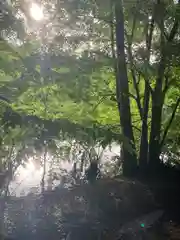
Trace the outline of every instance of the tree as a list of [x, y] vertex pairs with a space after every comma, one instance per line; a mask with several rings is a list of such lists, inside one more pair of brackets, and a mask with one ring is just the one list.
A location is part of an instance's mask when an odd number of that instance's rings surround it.
[[133, 132], [132, 125], [130, 108], [129, 93], [128, 76], [126, 64], [125, 48], [124, 31], [124, 23], [123, 6], [121, 1], [115, 1], [115, 14], [116, 38], [117, 60], [117, 66], [115, 67], [116, 79], [116, 92], [119, 112], [120, 114], [120, 119], [122, 132], [124, 135], [130, 142], [132, 144], [133, 152], [129, 152], [129, 150], [123, 144], [123, 153], [124, 163], [123, 170], [125, 175], [127, 176], [131, 176], [135, 173], [137, 162], [135, 151], [135, 145]]
[[[123, 143], [124, 171], [125, 175], [133, 175], [138, 165], [143, 171], [151, 166], [154, 170], [160, 163], [159, 157], [166, 141], [169, 130], [178, 109], [179, 99], [174, 105], [174, 109], [168, 123], [163, 123], [162, 114], [170, 92], [174, 88], [179, 92], [177, 83], [178, 77], [178, 56], [176, 50], [179, 45], [178, 38], [178, 13], [179, 5], [165, 1], [149, 2], [145, 0], [141, 2], [137, 1], [132, 4], [106, 0], [103, 5], [100, 1], [93, 2], [89, 1], [83, 2], [76, 1], [63, 3], [59, 5], [53, 1], [48, 2], [42, 1], [46, 12], [48, 6], [52, 5], [57, 7], [48, 14], [48, 18], [37, 25], [33, 35], [37, 43], [31, 43], [31, 49], [27, 51], [27, 40], [20, 48], [16, 46], [19, 51], [24, 47], [27, 53], [18, 57], [17, 66], [21, 77], [8, 83], [6, 90], [7, 95], [14, 93], [13, 110], [23, 113], [23, 122], [27, 120], [45, 124], [47, 128], [53, 131], [54, 137], [60, 129], [74, 137], [88, 142], [91, 138], [98, 139], [102, 144], [116, 140]], [[48, 93], [47, 108], [49, 112], [45, 112], [41, 96]], [[20, 1], [20, 10], [28, 15]], [[13, 1], [14, 6], [18, 9], [17, 1]], [[27, 15], [29, 21], [33, 24], [33, 19]], [[82, 34], [81, 25], [85, 26], [85, 30]], [[30, 34], [26, 31], [26, 37], [31, 38]], [[94, 127], [99, 129], [95, 135]], [[104, 141], [99, 139], [105, 134]], [[50, 132], [42, 136], [46, 138]], [[131, 153], [126, 145], [130, 145]], [[23, 86], [20, 91], [18, 84]], [[118, 133], [120, 127], [122, 136]], [[159, 18], [156, 12], [160, 11]], [[135, 12], [133, 18], [131, 12]], [[56, 30], [56, 36], [52, 32]], [[43, 74], [43, 86], [41, 83]], [[58, 125], [58, 131], [54, 130]], [[118, 109], [115, 108], [118, 102]], [[119, 110], [120, 122], [118, 115]]]
[[[151, 4], [152, 12], [148, 12], [151, 14], [151, 20], [148, 20], [148, 23], [145, 29], [146, 37], [145, 56], [145, 72], [143, 73], [138, 70], [135, 77], [135, 71], [132, 71], [132, 78], [137, 78], [137, 74], [142, 74], [145, 82], [144, 93], [144, 105], [141, 112], [141, 108], [139, 108], [142, 121], [140, 149], [140, 159], [139, 157], [140, 168], [144, 169], [148, 164], [154, 171], [159, 165], [162, 146], [161, 130], [162, 118], [162, 110], [166, 95], [171, 86], [170, 74], [166, 72], [169, 71], [169, 65], [172, 64], [171, 58], [172, 58], [171, 53], [167, 52], [167, 47], [172, 45], [177, 33], [178, 25], [178, 17], [177, 13], [179, 8], [179, 4], [169, 6], [169, 3], [158, 1]], [[172, 28], [165, 25], [166, 18], [170, 16], [164, 11], [167, 6], [170, 8], [176, 8], [176, 13], [174, 17], [174, 23], [172, 19]], [[119, 26], [119, 30], [121, 26], [121, 38], [117, 36], [116, 39], [117, 44], [121, 44], [121, 57], [124, 56], [125, 45], [121, 39], [125, 32], [122, 25], [124, 21], [122, 17]], [[154, 51], [154, 45], [158, 44], [159, 47], [157, 63], [155, 64], [150, 63], [151, 51]], [[155, 70], [156, 74], [154, 77], [154, 87], [147, 74], [151, 67], [153, 71]], [[150, 110], [151, 111], [151, 118], [150, 137], [148, 141], [148, 131], [147, 118]], [[120, 11], [119, 14], [115, 14], [116, 18], [123, 14], [123, 8], [118, 1], [119, 5], [115, 4], [116, 8]], [[128, 65], [122, 64], [121, 62], [121, 75], [127, 69]], [[129, 48], [129, 59], [131, 65], [133, 56], [132, 49]], [[153, 34], [159, 37], [159, 42], [155, 44], [153, 41]], [[123, 129], [128, 123], [129, 128], [132, 128], [131, 121], [126, 121], [122, 126]], [[138, 89], [136, 87], [136, 100], [139, 105], [140, 106]], [[135, 17], [132, 28], [135, 28], [138, 17], [135, 13]], [[121, 90], [125, 96], [129, 95], [126, 87], [125, 91], [122, 87]], [[172, 114], [172, 119], [179, 104], [179, 97], [176, 104], [176, 109]], [[152, 107], [151, 110], [149, 104], [150, 96], [152, 101]], [[154, 32], [155, 27], [159, 30], [159, 34]], [[121, 82], [125, 81], [127, 86], [128, 82], [127, 77], [126, 80], [121, 79]], [[135, 34], [133, 29], [130, 38]], [[124, 112], [120, 110], [120, 115], [123, 116]], [[132, 136], [127, 138], [132, 142]], [[126, 157], [123, 161], [130, 161]], [[157, 16], [158, 10], [161, 13]], [[130, 44], [132, 44], [132, 39], [130, 39]], [[134, 86], [137, 87], [137, 81]], [[129, 109], [126, 104], [126, 110]], [[123, 102], [121, 99], [121, 103], [123, 106]], [[164, 137], [167, 133], [165, 131]], [[126, 113], [127, 117], [129, 114]], [[138, 2], [137, 5], [139, 7]], [[135, 67], [137, 69], [136, 64]]]

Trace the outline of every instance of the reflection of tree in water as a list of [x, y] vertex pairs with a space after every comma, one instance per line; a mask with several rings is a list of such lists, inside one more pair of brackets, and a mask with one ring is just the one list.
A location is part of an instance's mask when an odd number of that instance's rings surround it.
[[114, 170], [115, 175], [119, 172], [116, 166], [117, 160], [117, 152], [118, 146], [119, 145], [115, 144], [110, 151], [108, 147], [104, 149], [100, 146], [96, 145], [89, 146], [84, 143], [80, 143], [73, 140], [62, 142], [58, 142], [53, 153], [51, 149], [48, 150], [46, 162], [45, 177], [43, 173], [44, 159], [43, 153], [36, 152], [33, 156], [29, 157], [29, 159], [25, 166], [20, 166], [17, 171], [14, 179], [10, 185], [10, 191], [12, 195], [16, 194], [20, 195], [24, 195], [28, 193], [32, 187], [37, 186], [42, 182], [42, 176], [44, 176], [44, 180], [45, 188], [52, 189], [61, 182], [70, 181], [68, 175], [73, 175], [73, 178], [77, 180], [82, 179], [85, 173], [90, 162], [94, 159], [96, 159], [100, 167], [103, 174], [112, 173]]

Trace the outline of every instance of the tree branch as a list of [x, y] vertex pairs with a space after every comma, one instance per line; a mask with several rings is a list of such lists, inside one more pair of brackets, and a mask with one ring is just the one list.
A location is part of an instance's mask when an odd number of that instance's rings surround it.
[[[134, 88], [136, 93], [136, 99], [137, 105], [141, 119], [142, 121], [142, 108], [140, 98], [140, 94], [138, 86], [137, 81], [135, 70], [133, 66], [133, 59], [131, 45], [132, 41], [131, 43], [132, 40], [129, 40], [127, 35], [128, 49], [127, 47], [129, 57], [130, 67], [133, 83]], [[133, 27], [135, 27], [134, 25]], [[132, 31], [133, 33], [133, 30]]]
[[94, 112], [96, 109], [103, 101], [107, 96], [105, 96], [101, 97], [101, 98], [98, 102], [94, 107], [92, 111]]
[[168, 39], [169, 42], [173, 41], [174, 38], [177, 32], [179, 24], [179, 20], [178, 22], [177, 18], [174, 22], [174, 24], [171, 31], [169, 36]]
[[111, 7], [110, 5], [111, 11], [111, 15], [110, 13], [111, 21], [109, 22], [110, 28], [110, 34], [111, 46], [111, 50], [112, 56], [114, 63], [115, 74], [117, 74], [117, 72], [116, 67], [117, 69], [116, 63], [116, 59], [115, 46], [114, 27], [114, 23], [113, 19], [114, 19], [113, 9], [113, 5], [112, 0], [110, 1]]
[[168, 77], [166, 75], [165, 78], [165, 86], [163, 90], [163, 94], [165, 97], [165, 95], [169, 89], [171, 85], [175, 82], [175, 79], [170, 79], [172, 80], [168, 81]]
[[138, 131], [140, 133], [141, 133], [141, 129], [134, 125], [131, 126]]
[[139, 13], [139, 2], [141, 1], [137, 0], [136, 5], [135, 14], [134, 15], [132, 27], [131, 35], [129, 41], [130, 39], [130, 47], [132, 44], [133, 39], [134, 35], [134, 32], [135, 30], [137, 17]]
[[[170, 42], [173, 41], [174, 38], [178, 30], [179, 24], [179, 16], [176, 16], [174, 23], [168, 38], [167, 40]], [[180, 0], [178, 0], [178, 2], [177, 6], [178, 4], [177, 8], [179, 8], [180, 4]], [[177, 10], [176, 11], [177, 13]]]
[[129, 97], [133, 98], [137, 103], [138, 101], [137, 96], [136, 96], [131, 93], [129, 93]]
[[[139, 75], [141, 75], [146, 83], [148, 84], [150, 92], [152, 93], [150, 94], [153, 94], [153, 90], [147, 78], [146, 78], [144, 73], [134, 65], [135, 70], [139, 73]], [[139, 76], [139, 77], [140, 77], [140, 76]]]
[[[115, 99], [116, 94], [112, 92], [113, 93], [105, 94], [101, 95], [102, 98], [110, 97], [110, 100], [115, 101], [117, 102], [116, 97]], [[129, 97], [130, 97], [137, 101], [137, 97], [133, 94], [132, 93], [128, 93]], [[102, 99], [101, 98], [101, 100], [102, 100]]]
[[162, 149], [162, 145], [163, 146], [169, 130], [173, 121], [178, 107], [180, 103], [180, 97], [178, 98], [173, 111], [171, 117], [167, 126], [166, 127], [161, 141], [160, 146]]
[[142, 108], [140, 98], [140, 94], [138, 86], [136, 74], [133, 66], [134, 65], [133, 62], [132, 48], [131, 48], [134, 35], [134, 33], [136, 25], [137, 15], [139, 10], [138, 5], [139, 7], [139, 1], [137, 0], [137, 2], [135, 14], [133, 20], [131, 35], [129, 38], [129, 36], [126, 32], [126, 36], [127, 40], [128, 47], [127, 47], [129, 58], [131, 74], [132, 75], [133, 83], [136, 94], [136, 98], [135, 98], [139, 112], [141, 119], [142, 121]]

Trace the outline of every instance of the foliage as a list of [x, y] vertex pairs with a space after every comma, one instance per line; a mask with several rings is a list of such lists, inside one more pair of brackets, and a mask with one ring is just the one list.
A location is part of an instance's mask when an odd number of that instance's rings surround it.
[[[54, 1], [42, 1], [46, 17], [41, 21], [35, 22], [27, 11], [23, 2], [15, 0], [10, 8], [8, 25], [3, 25], [2, 30], [12, 28], [0, 42], [1, 57], [0, 64], [0, 91], [7, 100], [2, 100], [3, 106], [1, 116], [5, 128], [10, 126], [16, 129], [17, 125], [30, 128], [32, 140], [29, 145], [37, 151], [43, 151], [44, 143], [48, 144], [49, 151], [56, 153], [57, 149], [56, 140], [76, 141], [83, 146], [93, 147], [100, 144], [103, 148], [115, 141], [123, 146], [133, 155], [135, 151], [138, 158], [137, 163], [141, 164], [142, 159], [147, 162], [147, 156], [150, 156], [152, 143], [157, 139], [153, 136], [158, 135], [158, 152], [169, 156], [169, 160], [173, 159], [178, 163], [179, 153], [179, 137], [177, 133], [179, 118], [179, 107], [177, 106], [175, 117], [170, 121], [178, 99], [179, 89], [178, 81], [179, 77], [179, 57], [176, 50], [179, 45], [179, 28], [175, 29], [175, 35], [173, 31], [179, 18], [179, 5], [166, 1], [162, 7], [161, 13], [164, 29], [164, 50], [161, 52], [162, 34], [163, 30], [156, 13], [159, 8], [158, 4], [145, 1], [130, 3], [123, 3], [124, 25], [125, 46], [128, 93], [124, 99], [130, 100], [130, 112], [133, 137], [131, 142], [129, 138], [125, 133], [123, 125], [119, 120], [119, 114], [117, 106], [118, 98], [116, 94], [117, 80], [114, 62], [118, 61], [116, 44], [118, 40], [115, 35], [117, 22], [112, 2], [108, 0], [102, 3], [98, 1], [70, 1], [58, 3]], [[24, 27], [25, 35], [21, 35], [21, 42], [14, 33], [11, 14], [13, 11], [14, 21], [17, 25], [19, 20]], [[155, 129], [154, 110], [154, 103], [157, 99], [162, 116], [159, 115], [159, 128], [153, 133], [152, 129]], [[161, 90], [157, 90], [159, 70], [162, 70], [162, 85]], [[159, 102], [156, 91], [164, 98], [162, 104]], [[161, 69], [163, 55], [167, 61]], [[152, 24], [153, 28], [152, 39], [148, 39], [150, 35]], [[121, 120], [125, 114], [120, 111]], [[144, 158], [142, 149], [150, 150], [144, 152]], [[4, 15], [3, 22], [8, 19]], [[145, 102], [148, 104], [145, 112]], [[16, 14], [21, 11], [20, 17]], [[15, 31], [22, 32], [20, 28]], [[149, 91], [145, 92], [148, 85]], [[135, 147], [132, 146], [133, 138]], [[131, 13], [135, 12], [134, 18]], [[174, 34], [173, 39], [169, 38]]]

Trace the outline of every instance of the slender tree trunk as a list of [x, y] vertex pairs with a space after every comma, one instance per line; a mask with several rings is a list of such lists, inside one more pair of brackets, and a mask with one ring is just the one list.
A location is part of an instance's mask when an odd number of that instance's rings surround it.
[[[164, 75], [167, 63], [166, 48], [164, 32], [164, 18], [166, 10], [164, 6], [164, 1], [158, 0], [157, 1], [154, 6], [154, 17], [156, 17], [156, 22], [158, 19], [158, 23], [161, 34], [160, 38], [161, 38], [160, 46], [161, 58], [159, 65], [158, 71], [155, 88], [152, 95], [152, 105], [151, 128], [149, 146], [148, 159], [150, 168], [153, 172], [159, 167], [160, 163], [160, 156], [162, 144], [161, 141], [161, 125], [162, 111], [165, 95], [163, 92], [163, 85]], [[178, 29], [179, 23], [178, 19], [176, 18], [173, 26], [170, 32], [169, 37], [166, 37], [167, 42], [172, 42], [176, 34]], [[158, 11], [160, 14], [158, 18], [157, 17]]]
[[151, 130], [150, 136], [149, 151], [149, 165], [151, 169], [157, 169], [160, 163], [160, 157], [159, 159], [160, 153], [160, 142], [161, 126], [162, 108], [163, 104], [162, 103], [162, 98], [160, 94], [158, 94], [158, 95], [154, 93], [154, 96], [152, 100], [152, 111]]
[[41, 193], [43, 194], [45, 190], [45, 179], [46, 175], [47, 161], [47, 146], [45, 146], [43, 160], [43, 170], [41, 182]]
[[139, 163], [140, 171], [143, 173], [145, 169], [146, 171], [147, 166], [148, 156], [148, 114], [149, 106], [150, 92], [149, 87], [147, 83], [145, 83], [144, 100], [143, 112], [142, 121], [141, 139], [140, 144], [140, 148]]
[[160, 145], [161, 137], [161, 126], [162, 110], [164, 99], [164, 95], [162, 89], [165, 67], [165, 57], [163, 52], [162, 50], [162, 54], [161, 61], [159, 67], [159, 71], [157, 81], [156, 79], [156, 84], [155, 89], [152, 95], [152, 110], [151, 129], [149, 147], [149, 164], [151, 169], [157, 169], [160, 163], [160, 153], [161, 143]]
[[[145, 81], [144, 100], [142, 118], [142, 124], [141, 137], [140, 146], [139, 165], [140, 169], [142, 173], [143, 173], [146, 168], [147, 170], [148, 156], [148, 151], [149, 147], [148, 142], [148, 113], [149, 109], [150, 91], [151, 89], [147, 73], [147, 69], [146, 70], [145, 77]], [[152, 18], [150, 25], [149, 22], [147, 27], [146, 42], [147, 56], [146, 60], [147, 66], [146, 68], [148, 67], [150, 59], [150, 54], [151, 50], [152, 40], [154, 28], [154, 12]]]
[[125, 52], [124, 31], [124, 18], [122, 2], [121, 0], [115, 0], [115, 8], [116, 30], [115, 28], [116, 36], [117, 59], [116, 76], [116, 92], [118, 107], [120, 115], [120, 119], [121, 127], [123, 135], [127, 138], [130, 143], [131, 144], [134, 151], [132, 152], [129, 151], [123, 143], [122, 149], [123, 147], [123, 171], [124, 175], [128, 176], [132, 176], [135, 172], [137, 165], [133, 132], [132, 127], [131, 116], [129, 96], [129, 89], [127, 72], [127, 68]]
[[[148, 157], [150, 169], [154, 171], [160, 166], [161, 141], [161, 127], [162, 109], [164, 101], [165, 95], [163, 91], [163, 85], [164, 75], [167, 63], [166, 48], [164, 32], [164, 18], [166, 10], [163, 4], [163, 1], [159, 0], [158, 0], [156, 6], [158, 12], [160, 8], [161, 10], [161, 15], [158, 20], [159, 20], [159, 27], [161, 32], [160, 41], [160, 45], [161, 59], [159, 65], [155, 88], [153, 93], [152, 96], [152, 110], [151, 129], [149, 147], [149, 155]], [[169, 42], [173, 41], [174, 38], [177, 32], [178, 26], [179, 24], [177, 19], [176, 19], [173, 26], [168, 38], [166, 36], [166, 41]]]

